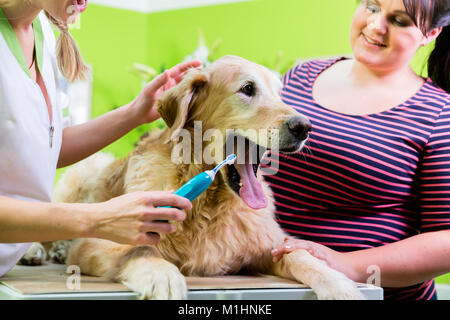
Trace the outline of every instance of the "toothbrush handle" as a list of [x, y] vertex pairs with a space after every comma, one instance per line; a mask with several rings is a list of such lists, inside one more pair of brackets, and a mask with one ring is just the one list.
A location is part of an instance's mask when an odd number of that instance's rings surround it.
[[[202, 172], [191, 179], [187, 182], [174, 193], [175, 194], [186, 198], [192, 202], [194, 200], [209, 187], [213, 180], [212, 180], [211, 176], [206, 173], [207, 172]], [[157, 220], [157, 222], [169, 222], [166, 220]], [[162, 206], [159, 208], [169, 208], [172, 206]]]
[[211, 178], [206, 172], [202, 172], [191, 179], [176, 191], [175, 194], [184, 197], [188, 199], [192, 202], [194, 200], [207, 189], [212, 182]]

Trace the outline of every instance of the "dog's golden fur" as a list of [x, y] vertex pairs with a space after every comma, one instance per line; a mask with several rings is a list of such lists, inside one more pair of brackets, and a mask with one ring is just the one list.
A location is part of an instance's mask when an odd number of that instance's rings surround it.
[[[274, 219], [274, 206], [272, 192], [264, 182], [263, 189], [269, 203], [266, 208], [256, 210], [249, 207], [227, 184], [227, 168], [220, 171], [212, 185], [193, 202], [193, 209], [187, 212], [187, 217], [182, 223], [175, 223], [176, 231], [170, 234], [161, 234], [160, 242], [154, 246], [139, 246], [121, 245], [107, 240], [91, 239], [78, 239], [74, 241], [66, 261], [67, 265], [78, 265], [83, 273], [98, 276], [107, 276], [122, 282], [146, 298], [177, 299], [186, 297], [186, 286], [183, 275], [213, 276], [243, 272], [273, 274], [303, 282], [312, 287], [321, 299], [358, 299], [363, 298], [352, 281], [303, 250], [298, 250], [286, 255], [276, 265], [272, 261], [271, 250], [283, 241], [286, 236]], [[55, 189], [55, 200], [63, 202], [101, 202], [129, 192], [156, 190], [175, 190], [195, 175], [212, 168], [214, 164], [177, 164], [170, 160], [176, 143], [172, 139], [180, 134], [179, 129], [183, 128], [192, 134], [194, 121], [201, 121], [203, 133], [208, 129], [215, 129], [225, 134], [226, 129], [240, 129], [244, 136], [247, 129], [280, 129], [280, 144], [287, 144], [283, 129], [287, 120], [299, 115], [280, 100], [281, 83], [265, 68], [240, 58], [228, 56], [219, 60], [204, 70], [191, 70], [181, 83], [164, 94], [156, 106], [169, 128], [162, 132], [153, 132], [139, 143], [135, 150], [125, 159], [116, 160], [111, 157], [100, 154], [92, 156], [66, 172]], [[253, 81], [258, 91], [254, 97], [247, 97], [238, 91], [245, 81]], [[270, 148], [273, 141], [255, 141], [255, 137], [247, 137], [250, 141]], [[202, 150], [220, 141], [203, 141]], [[215, 164], [224, 159], [222, 154], [215, 154]], [[257, 178], [262, 181], [261, 173]]]

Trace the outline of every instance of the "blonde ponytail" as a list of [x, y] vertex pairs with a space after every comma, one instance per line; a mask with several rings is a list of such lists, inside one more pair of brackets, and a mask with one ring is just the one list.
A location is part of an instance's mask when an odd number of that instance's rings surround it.
[[59, 68], [62, 74], [69, 82], [73, 82], [77, 80], [84, 80], [88, 77], [89, 70], [82, 58], [78, 46], [68, 30], [68, 25], [54, 18], [48, 12], [44, 12], [48, 18], [61, 32], [57, 41], [57, 59]]

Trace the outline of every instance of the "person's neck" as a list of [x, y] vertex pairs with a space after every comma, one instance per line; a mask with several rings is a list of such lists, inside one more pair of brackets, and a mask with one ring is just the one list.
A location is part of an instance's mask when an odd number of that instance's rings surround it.
[[353, 78], [357, 83], [363, 86], [368, 85], [393, 85], [401, 83], [405, 84], [412, 81], [418, 81], [420, 77], [416, 75], [412, 69], [407, 65], [399, 68], [393, 69], [373, 69], [356, 60], [354, 60], [350, 71]]
[[24, 1], [15, 1], [12, 5], [5, 7], [1, 7], [4, 13], [11, 25], [14, 30], [29, 30], [31, 27], [33, 22], [36, 18], [42, 9], [38, 1], [30, 1], [32, 2]]

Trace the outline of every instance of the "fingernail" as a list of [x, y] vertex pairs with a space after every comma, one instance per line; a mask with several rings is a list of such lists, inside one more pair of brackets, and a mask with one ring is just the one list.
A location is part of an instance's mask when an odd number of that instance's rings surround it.
[[273, 254], [274, 254], [278, 253], [278, 249], [274, 249], [270, 252]]
[[291, 249], [293, 247], [290, 245], [285, 245], [286, 250], [287, 249]]

